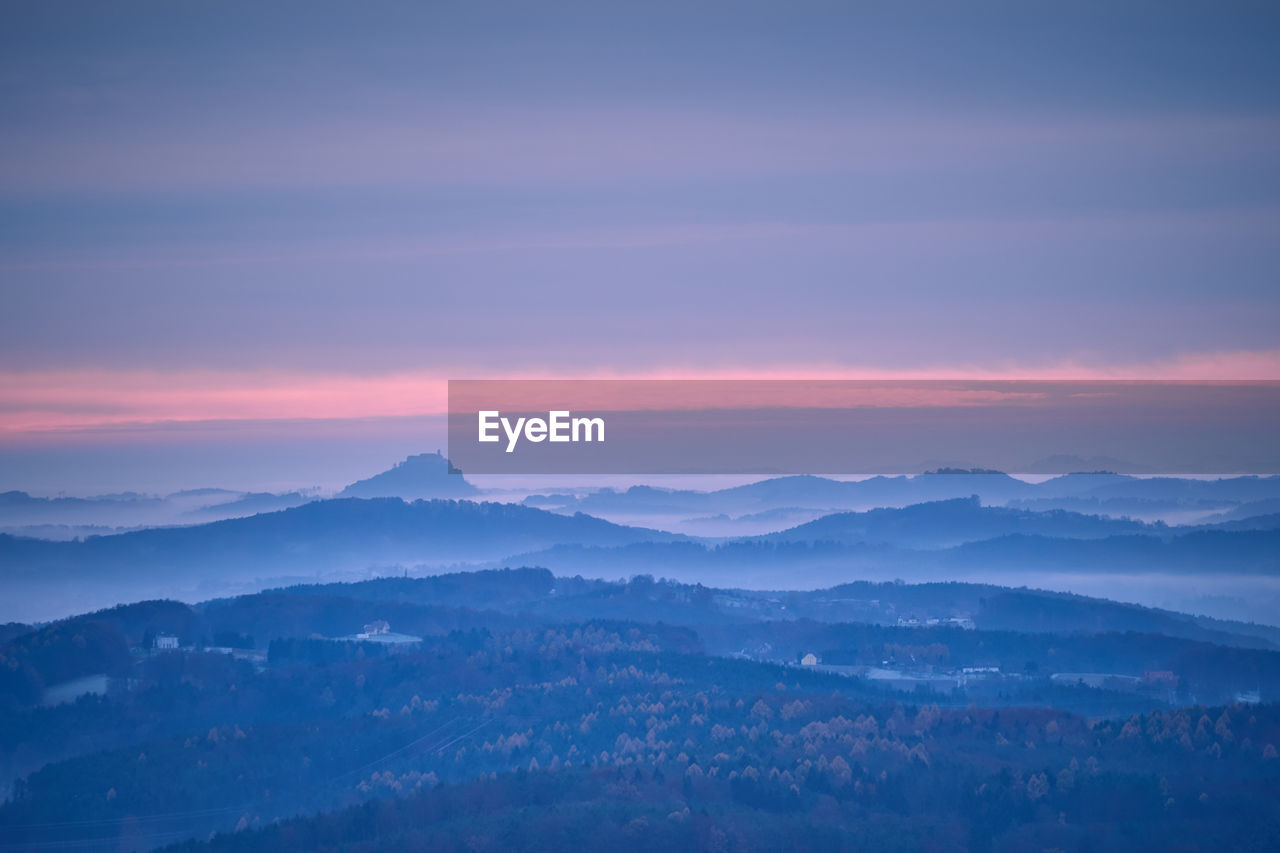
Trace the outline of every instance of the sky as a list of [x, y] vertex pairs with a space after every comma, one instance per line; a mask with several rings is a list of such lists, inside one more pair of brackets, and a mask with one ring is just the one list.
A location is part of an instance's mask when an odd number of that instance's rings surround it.
[[445, 379], [492, 377], [993, 377], [1280, 378], [1280, 11], [1271, 3], [433, 3], [6, 3], [0, 52], [0, 489], [326, 484], [437, 445]]

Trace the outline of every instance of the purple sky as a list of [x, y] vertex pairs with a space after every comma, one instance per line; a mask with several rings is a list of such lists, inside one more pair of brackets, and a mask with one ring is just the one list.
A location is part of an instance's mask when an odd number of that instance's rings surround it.
[[34, 3], [8, 4], [0, 58], [0, 488], [73, 484], [58, 472], [124, 444], [137, 449], [201, 433], [194, 446], [231, 456], [274, 423], [304, 421], [363, 461], [413, 444], [408, 419], [438, 412], [445, 377], [500, 375], [1090, 375], [1280, 377], [1280, 15], [1271, 3], [916, 4], [782, 3], [513, 4], [461, 3]]

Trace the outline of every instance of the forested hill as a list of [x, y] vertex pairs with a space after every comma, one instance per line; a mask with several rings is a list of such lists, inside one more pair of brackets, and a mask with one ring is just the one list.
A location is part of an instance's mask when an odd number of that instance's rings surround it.
[[[72, 597], [100, 588], [116, 601], [163, 595], [191, 597], [199, 590], [260, 579], [313, 577], [332, 571], [366, 571], [373, 567], [495, 560], [513, 553], [565, 543], [617, 545], [640, 541], [676, 541], [684, 537], [663, 532], [622, 526], [584, 515], [568, 516], [511, 504], [442, 500], [405, 502], [397, 498], [320, 500], [281, 511], [187, 527], [151, 529], [64, 543], [0, 535], [0, 562], [5, 566], [12, 599], [19, 599], [29, 587], [40, 601], [50, 602], [51, 584]], [[20, 601], [11, 599], [6, 606], [19, 609]]]
[[5, 849], [147, 849], [189, 839], [193, 850], [288, 850], [545, 849], [566, 843], [676, 849], [831, 849], [835, 842], [948, 849], [1119, 849], [1192, 839], [1186, 849], [1274, 849], [1279, 836], [1280, 656], [1273, 631], [1075, 596], [971, 584], [848, 583], [827, 590], [756, 592], [635, 577], [625, 581], [562, 576], [531, 568], [295, 586], [195, 604], [145, 600], [40, 626], [9, 625], [0, 654], [0, 845]]

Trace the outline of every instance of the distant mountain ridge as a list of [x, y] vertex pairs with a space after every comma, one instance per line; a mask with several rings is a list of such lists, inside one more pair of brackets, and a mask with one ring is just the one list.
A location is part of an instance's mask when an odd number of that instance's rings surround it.
[[987, 505], [1008, 505], [1031, 509], [1081, 509], [1098, 511], [1117, 506], [1119, 515], [1131, 509], [1183, 507], [1203, 513], [1258, 502], [1261, 512], [1274, 511], [1267, 502], [1280, 500], [1280, 476], [1246, 476], [1207, 480], [1164, 477], [1141, 478], [1108, 472], [1066, 474], [1038, 483], [1027, 482], [997, 471], [945, 469], [915, 476], [881, 476], [848, 481], [808, 475], [785, 476], [709, 492], [637, 486], [624, 490], [602, 489], [579, 495], [559, 493], [529, 496], [525, 504], [605, 515], [641, 514], [744, 515], [785, 507], [798, 509], [851, 510], [897, 507], [977, 495]]
[[[12, 610], [0, 617], [27, 620], [47, 616], [20, 610], [24, 592], [60, 584], [69, 595], [131, 583], [112, 594], [124, 597], [243, 591], [246, 584], [303, 580], [403, 566], [491, 565], [513, 559], [563, 572], [612, 576], [643, 573], [760, 587], [803, 577], [807, 585], [824, 585], [858, 577], [960, 578], [983, 572], [1226, 572], [1252, 576], [1280, 574], [1280, 532], [1272, 519], [1181, 528], [1060, 511], [1041, 512], [985, 506], [972, 496], [893, 509], [837, 513], [779, 532], [751, 538], [701, 540], [649, 528], [623, 525], [581, 513], [570, 515], [514, 504], [445, 500], [406, 502], [398, 498], [317, 500], [290, 509], [184, 527], [153, 528], [74, 541], [48, 541], [0, 535], [0, 563], [13, 590]], [[80, 609], [93, 609], [112, 602], [93, 598]]]
[[1043, 512], [984, 506], [976, 496], [921, 503], [898, 509], [879, 509], [831, 514], [793, 528], [755, 538], [767, 541], [817, 541], [895, 543], [917, 548], [946, 546], [1014, 534], [1075, 538], [1100, 538], [1124, 534], [1163, 535], [1170, 529], [1165, 526], [1058, 510]]
[[1032, 573], [1038, 571], [1148, 574], [1198, 572], [1280, 576], [1280, 529], [1251, 530], [1196, 530], [1166, 537], [1136, 535], [1072, 538], [1022, 534], [1008, 534], [942, 548], [921, 549], [883, 542], [794, 539], [770, 536], [718, 542], [637, 542], [619, 546], [557, 545], [545, 551], [520, 554], [506, 561], [545, 566], [558, 573], [579, 572], [592, 565], [613, 565], [623, 574], [659, 568], [673, 577], [692, 579], [705, 570], [706, 582], [726, 582], [730, 572], [759, 589], [762, 580], [771, 576], [799, 581], [797, 573], [804, 574], [806, 584], [836, 581], [833, 570], [858, 578], [902, 572], [904, 577], [963, 577], [974, 571]]
[[[640, 541], [679, 541], [684, 537], [660, 531], [627, 527], [585, 515], [568, 516], [511, 504], [442, 500], [406, 502], [398, 498], [320, 500], [281, 511], [184, 527], [158, 528], [59, 542], [0, 535], [0, 560], [11, 595], [0, 618], [48, 618], [47, 614], [23, 612], [22, 600], [42, 590], [33, 600], [49, 600], [50, 585], [63, 589], [61, 606], [74, 605], [87, 610], [127, 598], [191, 595], [200, 590], [243, 589], [244, 584], [272, 578], [312, 579], [332, 572], [366, 572], [375, 567], [424, 564], [437, 565], [494, 560], [511, 553], [567, 543], [619, 545]], [[109, 601], [86, 597], [93, 593], [114, 596]], [[86, 607], [74, 597], [85, 596]]]
[[[1218, 521], [1238, 521], [1276, 513], [1280, 503], [1280, 477], [1241, 476], [1210, 480], [1163, 477], [1141, 478], [1104, 471], [1063, 475], [1036, 484], [984, 469], [942, 469], [915, 476], [879, 476], [853, 481], [806, 475], [780, 477], [709, 492], [638, 485], [624, 490], [600, 489], [532, 494], [522, 504], [563, 513], [583, 512], [619, 523], [661, 527], [693, 535], [738, 536], [770, 532], [780, 526], [770, 522], [805, 521], [838, 512], [900, 507], [977, 495], [984, 505], [1036, 511], [1061, 510], [1182, 525]], [[44, 498], [18, 491], [0, 492], [0, 530], [21, 536], [66, 540], [102, 532], [99, 528], [153, 527], [243, 516], [301, 505], [319, 496], [314, 489], [280, 493], [195, 489], [159, 496], [124, 493], [81, 498]], [[447, 458], [438, 452], [411, 456], [387, 470], [345, 486], [338, 497], [398, 497], [406, 500], [479, 497], [483, 492], [452, 468]]]
[[397, 497], [407, 500], [468, 497], [478, 494], [479, 490], [462, 476], [461, 472], [454, 468], [447, 458], [438, 452], [411, 456], [386, 471], [348, 485], [339, 493], [338, 497], [374, 498], [381, 497]]

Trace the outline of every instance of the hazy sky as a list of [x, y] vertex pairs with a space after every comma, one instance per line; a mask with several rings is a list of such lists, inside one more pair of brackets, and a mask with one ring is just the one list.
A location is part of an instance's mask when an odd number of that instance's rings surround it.
[[135, 424], [413, 416], [438, 411], [445, 377], [508, 375], [1110, 375], [1280, 377], [1280, 8], [1273, 3], [484, 3], [5, 3], [0, 41], [0, 449], [47, 447]]

